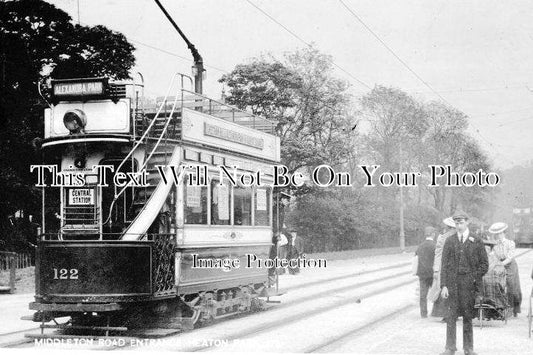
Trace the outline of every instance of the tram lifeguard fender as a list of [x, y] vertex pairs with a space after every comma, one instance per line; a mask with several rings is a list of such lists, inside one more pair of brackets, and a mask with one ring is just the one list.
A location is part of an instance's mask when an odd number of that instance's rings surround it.
[[[165, 184], [161, 179], [147, 202], [126, 231], [121, 238], [123, 240], [138, 240], [143, 237], [158, 215], [167, 199], [169, 193], [174, 185], [173, 183]], [[180, 162], [182, 154], [182, 147], [176, 146], [173, 152], [169, 162], [167, 163], [166, 172], [170, 177], [171, 173], [169, 166], [178, 166]]]

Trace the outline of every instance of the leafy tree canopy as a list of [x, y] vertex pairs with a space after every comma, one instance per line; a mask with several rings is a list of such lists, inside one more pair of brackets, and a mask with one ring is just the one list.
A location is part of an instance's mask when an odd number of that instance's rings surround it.
[[38, 92], [37, 85], [49, 78], [107, 76], [116, 79], [125, 79], [135, 62], [133, 52], [135, 48], [130, 44], [122, 34], [110, 30], [102, 26], [89, 27], [72, 24], [70, 16], [53, 5], [40, 0], [0, 1], [0, 118], [3, 126], [0, 132], [0, 205], [1, 230], [5, 230], [7, 216], [21, 209], [37, 212], [40, 201], [38, 193], [33, 187], [33, 181], [29, 171], [29, 165], [40, 161], [32, 146], [32, 139], [43, 136], [43, 110], [46, 106]]
[[278, 122], [276, 129], [281, 138], [282, 162], [293, 172], [299, 169], [325, 164], [335, 165], [346, 162], [348, 155], [352, 154], [353, 132], [349, 129], [353, 126], [354, 118], [350, 110], [350, 97], [347, 92], [348, 84], [344, 81], [334, 77], [330, 57], [313, 48], [306, 48], [286, 55], [282, 60], [271, 58], [257, 58], [246, 64], [237, 65], [232, 72], [223, 76], [220, 81], [229, 87], [228, 102], [243, 109], [249, 109], [254, 113]]

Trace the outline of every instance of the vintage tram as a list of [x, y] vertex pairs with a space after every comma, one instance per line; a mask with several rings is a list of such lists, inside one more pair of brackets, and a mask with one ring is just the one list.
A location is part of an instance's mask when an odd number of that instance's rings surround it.
[[[34, 321], [42, 322], [41, 327], [54, 327], [43, 323], [70, 315], [70, 321], [61, 327], [115, 331], [141, 327], [186, 328], [215, 319], [260, 308], [263, 297], [270, 295], [268, 269], [246, 265], [246, 256], [268, 258], [271, 249], [273, 216], [272, 166], [280, 161], [280, 140], [274, 133], [274, 123], [186, 89], [192, 78], [182, 74], [175, 74], [166, 96], [151, 102], [144, 97], [143, 81], [113, 82], [105, 78], [89, 78], [52, 81], [52, 100], [45, 112], [45, 135], [42, 145], [43, 165], [32, 168], [38, 171], [43, 195], [43, 232], [37, 249], [35, 302], [30, 304]], [[260, 172], [262, 185], [241, 182]], [[220, 262], [226, 260], [240, 260], [240, 268]]]

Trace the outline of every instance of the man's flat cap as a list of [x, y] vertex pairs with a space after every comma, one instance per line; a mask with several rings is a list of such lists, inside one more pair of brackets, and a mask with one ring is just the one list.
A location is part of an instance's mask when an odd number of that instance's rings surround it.
[[424, 236], [432, 236], [435, 232], [435, 228], [430, 226], [426, 226], [424, 230]]
[[465, 212], [460, 210], [456, 210], [452, 217], [454, 221], [457, 220], [462, 220], [460, 219], [468, 220], [469, 218], [469, 217]]

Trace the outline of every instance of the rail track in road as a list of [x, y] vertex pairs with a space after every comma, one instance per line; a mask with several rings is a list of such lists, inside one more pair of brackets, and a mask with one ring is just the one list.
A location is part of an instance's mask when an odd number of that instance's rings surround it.
[[356, 327], [357, 328], [350, 329], [334, 338], [330, 339], [323, 343], [307, 348], [302, 352], [307, 353], [311, 353], [318, 352], [323, 349], [334, 344], [339, 342], [347, 338], [353, 337], [359, 333], [371, 328], [376, 327], [382, 324], [391, 320], [391, 318], [400, 316], [419, 306], [417, 305], [407, 305], [393, 312], [389, 313], [374, 320], [364, 325]]
[[[285, 325], [300, 321], [318, 314], [322, 314], [351, 303], [356, 303], [367, 298], [382, 294], [409, 284], [415, 283], [418, 279], [411, 279], [390, 284], [358, 294], [354, 296], [343, 297], [342, 301], [317, 307], [311, 312], [304, 310], [300, 312], [286, 312], [288, 316], [264, 323], [250, 326], [246, 330], [231, 333], [223, 338], [229, 340], [240, 339], [267, 332], [276, 328], [281, 325]], [[296, 306], [338, 293], [352, 291], [369, 286], [374, 286], [380, 283], [410, 275], [410, 271], [402, 271], [397, 273], [374, 279], [326, 289], [304, 295], [271, 308], [276, 311], [290, 309]], [[285, 290], [300, 290], [330, 283], [385, 271], [407, 267], [410, 263], [397, 264], [352, 274], [319, 279], [285, 288]], [[356, 335], [372, 326], [376, 326], [395, 316], [407, 311], [417, 306], [408, 306], [390, 313], [363, 326], [346, 330], [333, 339], [329, 339], [326, 343], [311, 347], [305, 351], [314, 352], [349, 337]], [[182, 349], [179, 351], [207, 351], [214, 346], [196, 346]], [[8, 347], [20, 347], [34, 340], [20, 339], [18, 343], [9, 344]], [[128, 344], [120, 346], [99, 347], [100, 350], [111, 350], [129, 348]], [[225, 321], [237, 320], [252, 315], [244, 314]], [[517, 258], [532, 250], [527, 250], [516, 255]], [[212, 323], [213, 329], [224, 322]], [[14, 333], [21, 333], [40, 328], [34, 328]], [[191, 334], [195, 330], [186, 332]], [[4, 336], [0, 333], [0, 340]], [[61, 334], [56, 336], [60, 338]]]
[[[230, 341], [247, 337], [274, 329], [281, 325], [285, 325], [305, 319], [334, 309], [359, 300], [382, 294], [409, 284], [417, 282], [419, 279], [414, 279], [389, 285], [357, 296], [348, 298], [341, 304], [331, 305], [315, 308], [312, 313], [308, 312], [304, 312], [287, 317], [278, 321], [278, 320], [268, 323], [264, 323], [255, 327], [250, 328], [244, 331], [225, 338]], [[417, 307], [417, 305], [408, 305], [380, 317], [362, 326], [358, 326], [353, 329], [349, 329], [335, 337], [329, 339], [325, 342], [311, 347], [303, 352], [314, 352], [331, 345], [344, 339], [355, 335], [367, 329], [388, 321], [392, 318], [400, 315]], [[328, 290], [331, 292], [340, 292], [362, 287], [363, 285], [368, 285], [410, 274], [410, 272], [404, 272], [379, 279], [364, 282], [354, 285]], [[208, 347], [196, 347], [183, 350], [192, 352], [209, 350], [212, 346]], [[309, 297], [304, 297], [304, 299], [300, 299], [282, 304], [287, 307], [296, 302], [301, 303]], [[532, 250], [525, 250], [514, 257], [519, 258]]]
[[[330, 278], [323, 278], [285, 288], [283, 289], [286, 291], [297, 289], [303, 289], [322, 284], [326, 284], [332, 282], [337, 282], [384, 271], [406, 267], [411, 264], [405, 262], [392, 265], [372, 269], [346, 275], [342, 275]], [[386, 277], [368, 281], [361, 282], [356, 284], [328, 290], [323, 292], [295, 300], [286, 302], [280, 305], [275, 307], [275, 309], [283, 309], [297, 303], [305, 302], [325, 295], [331, 292], [343, 292], [355, 288], [359, 288], [408, 274], [410, 272], [401, 272]], [[0, 335], [0, 347], [18, 347], [26, 345], [33, 342], [35, 339], [24, 337], [24, 334], [27, 332], [40, 330], [39, 326], [21, 331], [17, 331]], [[20, 334], [20, 338], [7, 342], [1, 340], [6, 336], [15, 336]], [[65, 337], [61, 334], [50, 334], [50, 335], [58, 338]], [[249, 314], [242, 314], [242, 315], [233, 317], [233, 318], [244, 317]], [[114, 346], [108, 349], [120, 348], [123, 346]], [[119, 336], [115, 338], [127, 338], [127, 336], [121, 337]], [[100, 337], [94, 336], [95, 339]], [[212, 325], [218, 324], [217, 322]]]
[[[324, 297], [335, 293], [351, 291], [400, 277], [410, 274], [409, 270], [379, 278], [328, 289], [317, 292], [289, 301], [283, 303], [272, 308], [278, 310], [287, 309], [296, 304], [301, 304], [305, 302], [314, 301], [318, 298]], [[330, 278], [325, 278], [285, 288], [285, 290], [304, 289], [319, 285], [322, 285], [343, 280], [347, 280], [384, 271], [407, 267], [411, 263], [399, 263], [393, 265], [367, 270], [360, 272], [347, 275], [343, 275]], [[292, 316], [290, 320], [285, 318], [277, 322], [273, 322], [269, 327], [274, 327], [279, 323], [285, 324], [290, 321], [296, 321], [304, 317], [304, 313], [297, 316]], [[360, 302], [362, 298], [372, 297], [372, 293], [364, 293], [355, 297], [350, 301], [344, 302]], [[32, 342], [34, 340], [25, 338], [27, 339], [21, 339], [19, 344], [15, 344], [9, 347], [18, 347]], [[104, 347], [105, 350], [113, 350], [127, 347], [128, 345], [116, 346]], [[247, 317], [250, 314], [241, 314], [243, 315], [232, 317], [233, 319]], [[381, 288], [379, 292], [386, 292], [390, 286]], [[413, 282], [412, 280], [397, 285], [400, 287], [405, 284]], [[325, 312], [332, 307], [327, 307], [321, 312]], [[196, 351], [200, 349], [195, 348], [190, 351]], [[260, 329], [256, 329], [255, 332], [263, 331]], [[57, 338], [63, 337], [58, 333]], [[218, 322], [212, 325], [221, 324]], [[268, 329], [263, 326], [264, 330]], [[40, 328], [34, 328], [37, 330]]]
[[36, 331], [40, 329], [39, 327], [34, 327], [26, 329], [20, 330], [0, 334], [0, 348], [16, 347], [16, 346], [31, 342], [30, 339], [24, 337], [25, 334], [30, 331]]
[[[333, 338], [328, 339], [326, 342], [306, 348], [303, 352], [308, 353], [318, 352], [337, 343], [341, 342], [346, 339], [356, 336], [361, 333], [373, 327], [376, 327], [387, 322], [391, 321], [393, 318], [398, 317], [418, 307], [418, 305], [409, 305], [390, 313], [376, 319], [371, 322], [361, 326], [350, 329], [344, 332]], [[533, 250], [529, 249], [531, 250], [526, 250], [516, 255], [515, 258], [518, 258], [528, 253]]]
[[[415, 282], [416, 280], [409, 280], [396, 283], [391, 285], [387, 285], [378, 289], [356, 295], [356, 296], [344, 298], [343, 302], [335, 303], [315, 308], [314, 308], [312, 312], [306, 311], [295, 313], [287, 317], [277, 320], [260, 324], [254, 327], [250, 327], [244, 331], [225, 337], [225, 340], [232, 341], [238, 339], [244, 339], [247, 337], [278, 328], [280, 326], [285, 326], [292, 323], [301, 321], [314, 316], [328, 312], [334, 309], [339, 308], [352, 303], [359, 303], [364, 299], [379, 295]], [[199, 351], [205, 351], [211, 348], [203, 346], [199, 347], [188, 348], [180, 351], [194, 352]], [[391, 279], [393, 277], [388, 277], [375, 281], [377, 282]], [[341, 291], [347, 291], [350, 289], [344, 286]], [[331, 291], [337, 291], [340, 289], [329, 290]]]
[[410, 266], [412, 262], [404, 262], [388, 266], [372, 269], [350, 274], [337, 276], [332, 278], [325, 278], [312, 281], [305, 283], [295, 285], [288, 287], [282, 289], [288, 291], [294, 289], [298, 289], [304, 287], [308, 287], [321, 284], [325, 282], [331, 282], [343, 280], [351, 278], [365, 275], [377, 272], [395, 269]]

